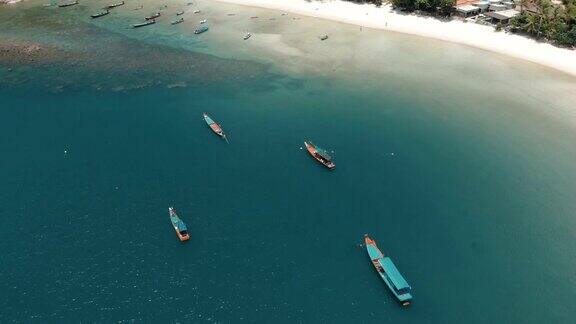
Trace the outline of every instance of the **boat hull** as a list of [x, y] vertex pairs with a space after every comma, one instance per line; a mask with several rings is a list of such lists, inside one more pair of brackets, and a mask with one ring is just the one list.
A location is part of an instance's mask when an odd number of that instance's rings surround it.
[[307, 142], [304, 142], [306, 148], [309, 154], [317, 161], [329, 169], [332, 170], [335, 168], [335, 164], [333, 162], [329, 161], [326, 160], [318, 156], [318, 154], [317, 150], [315, 146]]
[[178, 216], [172, 207], [169, 208], [169, 213], [170, 219], [176, 234], [180, 241], [185, 242], [183, 241], [188, 241], [190, 237], [188, 233], [187, 232], [183, 233], [180, 230], [178, 226], [179, 223], [183, 223]]
[[212, 131], [219, 136], [223, 138], [225, 137], [225, 135], [220, 125], [215, 122], [205, 113], [203, 115], [205, 121]]
[[124, 5], [125, 3], [123, 0], [122, 2], [105, 6], [105, 9], [111, 9]]
[[403, 306], [407, 306], [410, 305], [412, 297], [410, 293], [398, 294], [395, 289], [393, 284], [388, 277], [384, 268], [382, 265], [381, 260], [385, 258], [383, 254], [379, 249], [376, 244], [377, 243], [365, 234], [365, 245], [372, 264], [381, 278], [385, 283], [398, 302]]
[[63, 8], [73, 6], [79, 4], [79, 2], [77, 1], [73, 1], [75, 2], [69, 3], [58, 5], [58, 7]]
[[148, 17], [145, 17], [145, 20], [153, 20], [161, 16], [161, 14], [159, 13], [156, 14]]
[[107, 11], [105, 12], [100, 13], [92, 15], [91, 14], [91, 18], [96, 19], [94, 18], [99, 18], [107, 15], [111, 12]]
[[138, 28], [151, 25], [156, 23], [156, 21], [154, 20], [149, 20], [149, 21], [144, 23], [138, 24], [133, 25], [133, 28]]

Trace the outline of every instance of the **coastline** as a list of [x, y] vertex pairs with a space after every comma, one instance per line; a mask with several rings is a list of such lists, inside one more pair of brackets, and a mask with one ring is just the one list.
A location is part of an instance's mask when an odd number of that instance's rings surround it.
[[220, 2], [284, 11], [301, 15], [341, 22], [374, 29], [378, 29], [414, 35], [442, 40], [474, 47], [498, 53], [521, 59], [545, 66], [576, 76], [576, 51], [557, 47], [547, 43], [542, 43], [527, 37], [507, 33], [503, 31], [496, 32], [493, 27], [458, 20], [442, 21], [435, 18], [419, 16], [412, 14], [402, 14], [392, 10], [391, 5], [384, 5], [379, 8], [370, 4], [358, 4], [341, 0], [319, 1], [293, 0], [288, 1], [266, 0], [214, 0]]

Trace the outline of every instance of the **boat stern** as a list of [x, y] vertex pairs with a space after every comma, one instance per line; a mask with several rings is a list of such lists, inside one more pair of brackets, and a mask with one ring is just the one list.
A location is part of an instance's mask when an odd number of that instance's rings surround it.
[[406, 294], [399, 295], [397, 296], [399, 301], [402, 306], [408, 306], [411, 304], [412, 300], [412, 295], [409, 293], [404, 293]]

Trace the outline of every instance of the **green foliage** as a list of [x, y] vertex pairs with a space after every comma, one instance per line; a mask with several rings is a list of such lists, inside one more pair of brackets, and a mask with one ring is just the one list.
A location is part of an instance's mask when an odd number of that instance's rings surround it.
[[511, 20], [511, 25], [516, 29], [536, 37], [537, 38], [543, 38], [562, 46], [576, 46], [576, 0], [564, 0], [562, 5], [553, 5], [550, 0], [534, 0], [530, 2], [525, 0], [521, 2], [524, 9], [531, 5], [532, 10], [528, 11], [524, 10], [522, 13]]
[[376, 5], [377, 6], [381, 6], [383, 2], [382, 0], [347, 0], [349, 1], [359, 3], [371, 3]]
[[411, 11], [417, 10], [429, 12], [437, 12], [444, 15], [448, 15], [452, 10], [456, 3], [456, 0], [390, 0], [394, 7], [402, 9], [402, 10]]

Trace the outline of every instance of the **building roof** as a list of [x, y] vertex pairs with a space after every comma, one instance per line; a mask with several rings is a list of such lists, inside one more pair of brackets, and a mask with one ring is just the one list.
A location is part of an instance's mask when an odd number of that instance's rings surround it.
[[479, 7], [467, 4], [468, 5], [464, 5], [456, 7], [456, 10], [463, 13], [468, 13], [478, 11], [481, 9]]
[[455, 8], [456, 7], [458, 7], [471, 4], [479, 0], [456, 0]]
[[490, 4], [490, 9], [497, 11], [501, 11], [506, 9], [507, 8], [506, 5], [502, 4]]
[[493, 18], [500, 20], [507, 20], [513, 17], [514, 17], [520, 13], [519, 11], [512, 9], [507, 9], [509, 10], [505, 10], [493, 12], [489, 12], [487, 15]]

